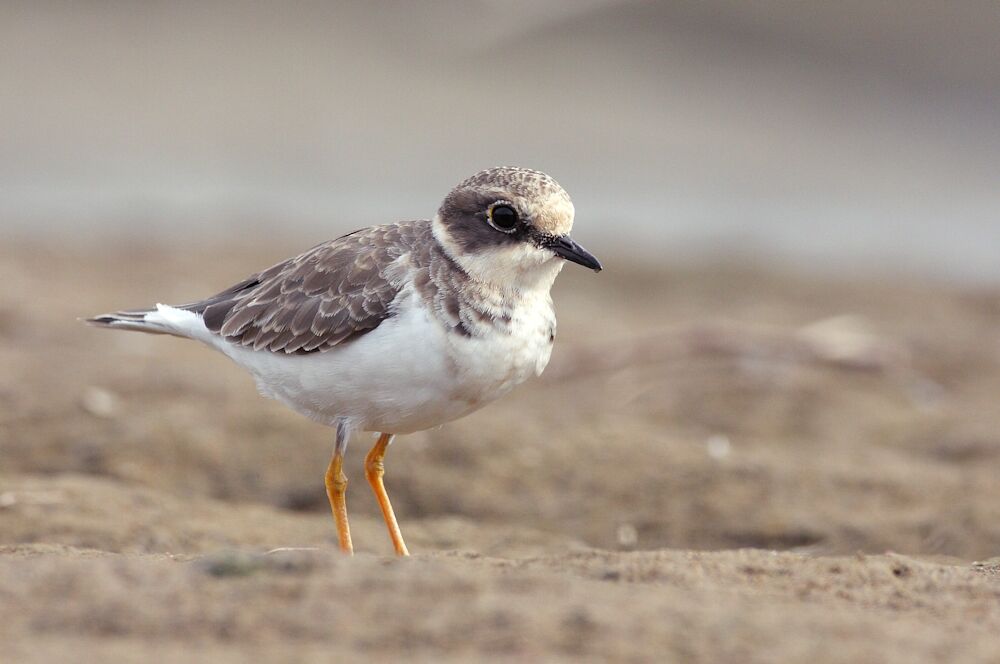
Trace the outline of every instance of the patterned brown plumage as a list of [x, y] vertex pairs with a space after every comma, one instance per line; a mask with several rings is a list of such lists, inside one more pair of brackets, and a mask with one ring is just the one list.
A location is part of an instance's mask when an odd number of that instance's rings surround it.
[[511, 317], [499, 296], [492, 297], [470, 281], [467, 274], [448, 256], [433, 237], [430, 221], [420, 220], [366, 228], [322, 244], [259, 273], [210, 298], [179, 307], [202, 315], [207, 329], [236, 344], [259, 350], [288, 353], [307, 353], [327, 350], [373, 330], [394, 313], [393, 305], [407, 276], [412, 280], [416, 291], [447, 329], [466, 336], [480, 335], [488, 329], [506, 329]]
[[218, 295], [183, 308], [202, 314], [207, 328], [234, 343], [260, 350], [289, 353], [322, 351], [374, 329], [391, 314], [390, 307], [398, 292], [398, 286], [386, 274], [396, 260], [411, 252], [419, 229], [413, 221], [364, 229], [322, 244], [259, 273]]

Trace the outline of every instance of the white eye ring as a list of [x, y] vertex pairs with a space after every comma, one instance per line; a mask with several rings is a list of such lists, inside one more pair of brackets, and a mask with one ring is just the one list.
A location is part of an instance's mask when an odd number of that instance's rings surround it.
[[494, 203], [488, 208], [487, 215], [490, 225], [497, 230], [504, 233], [512, 233], [517, 230], [519, 221], [519, 216], [516, 209], [513, 204], [508, 201], [501, 200]]

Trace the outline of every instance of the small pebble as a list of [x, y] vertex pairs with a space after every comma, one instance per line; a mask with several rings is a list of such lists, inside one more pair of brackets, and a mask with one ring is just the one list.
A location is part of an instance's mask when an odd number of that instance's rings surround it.
[[717, 460], [721, 460], [727, 457], [731, 451], [731, 441], [727, 436], [720, 434], [716, 434], [709, 437], [706, 441], [706, 451], [710, 457]]
[[81, 405], [84, 410], [95, 417], [105, 419], [113, 417], [118, 411], [119, 405], [119, 401], [116, 395], [105, 389], [94, 386], [89, 386], [84, 391], [81, 397]]
[[638, 532], [634, 525], [627, 523], [625, 523], [618, 526], [617, 533], [617, 540], [619, 545], [623, 547], [633, 547], [637, 544], [638, 538]]

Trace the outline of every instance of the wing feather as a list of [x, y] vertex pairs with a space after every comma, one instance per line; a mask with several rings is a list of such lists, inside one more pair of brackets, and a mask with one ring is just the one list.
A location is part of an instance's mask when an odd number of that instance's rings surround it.
[[321, 352], [377, 328], [380, 323], [392, 315], [392, 304], [399, 292], [400, 284], [390, 276], [399, 273], [398, 260], [417, 250], [421, 242], [433, 242], [429, 222], [419, 221], [367, 228], [315, 247], [300, 255], [269, 268], [212, 297], [182, 307], [201, 314], [208, 329], [233, 343], [258, 350], [286, 353]]

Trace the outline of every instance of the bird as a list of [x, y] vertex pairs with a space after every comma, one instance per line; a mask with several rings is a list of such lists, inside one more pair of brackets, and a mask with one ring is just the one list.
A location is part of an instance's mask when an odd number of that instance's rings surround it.
[[365, 476], [375, 495], [397, 556], [409, 555], [384, 484], [384, 457], [395, 436], [433, 428], [476, 411], [542, 371], [549, 361], [556, 333], [556, 319], [550, 287], [567, 261], [601, 272], [602, 262], [570, 237], [576, 211], [568, 194], [552, 177], [538, 170], [518, 167], [497, 167], [480, 171], [452, 188], [432, 218], [367, 227], [326, 242], [254, 274], [215, 295], [191, 303], [112, 312], [85, 320], [93, 326], [175, 336], [196, 340], [224, 354], [253, 376], [261, 394], [335, 430], [333, 452], [325, 474], [325, 485], [341, 551], [353, 553], [346, 503], [347, 478], [342, 467], [348, 440], [357, 432], [374, 432], [378, 438], [364, 459]]

